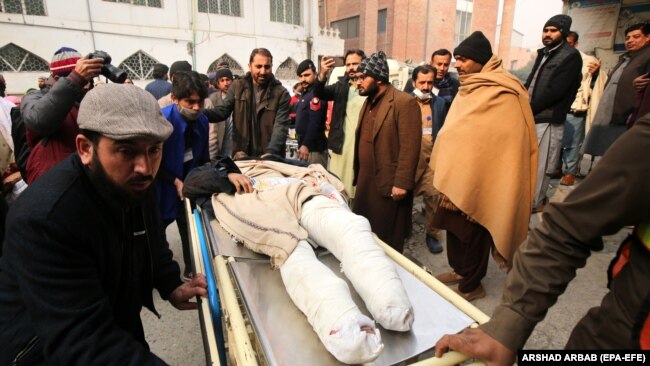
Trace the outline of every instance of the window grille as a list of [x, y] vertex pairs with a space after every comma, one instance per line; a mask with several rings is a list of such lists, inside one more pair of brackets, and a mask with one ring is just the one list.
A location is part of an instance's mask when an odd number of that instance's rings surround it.
[[275, 73], [275, 76], [277, 79], [292, 80], [297, 78], [296, 74], [298, 65], [293, 59], [289, 57], [278, 67]]
[[228, 64], [230, 70], [232, 71], [233, 75], [238, 75], [243, 76], [245, 73], [243, 69], [239, 63], [226, 53], [220, 57], [210, 64], [208, 68], [207, 72], [211, 72], [216, 71], [219, 64], [224, 62]]
[[44, 16], [47, 15], [45, 9], [44, 0], [0, 0], [0, 12], [7, 13]]
[[38, 56], [12, 43], [10, 43], [0, 48], [0, 71], [24, 72], [35, 71], [49, 71], [49, 63], [45, 60]]
[[270, 20], [274, 22], [278, 22], [297, 25], [301, 25], [301, 0], [270, 0]]
[[208, 13], [225, 15], [241, 17], [241, 0], [198, 0], [198, 11], [204, 13]]
[[153, 79], [152, 73], [154, 64], [155, 64], [160, 62], [140, 50], [125, 59], [118, 67], [126, 72], [127, 72], [128, 78], [132, 80], [140, 80]]
[[103, 1], [110, 2], [123, 3], [141, 6], [151, 7], [162, 8], [162, 0], [105, 0]]

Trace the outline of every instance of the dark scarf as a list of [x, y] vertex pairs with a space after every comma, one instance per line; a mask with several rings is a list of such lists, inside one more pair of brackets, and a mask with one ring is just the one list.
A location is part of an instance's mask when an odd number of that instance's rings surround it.
[[454, 97], [454, 93], [452, 83], [452, 78], [448, 72], [443, 79], [438, 80], [434, 83], [435, 87], [439, 89], [438, 97], [443, 98], [446, 102], [451, 103]]

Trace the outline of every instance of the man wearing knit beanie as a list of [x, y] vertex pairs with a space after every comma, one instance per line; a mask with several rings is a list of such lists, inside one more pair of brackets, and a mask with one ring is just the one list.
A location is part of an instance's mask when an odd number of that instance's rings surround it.
[[545, 47], [538, 50], [538, 54], [531, 72], [525, 84], [528, 90], [531, 106], [535, 119], [539, 149], [539, 156], [536, 193], [533, 205], [533, 213], [542, 212], [548, 201], [547, 192], [551, 177], [560, 159], [561, 145], [564, 129], [564, 122], [572, 104], [580, 84], [581, 77], [582, 59], [579, 52], [564, 40], [570, 30], [571, 20], [569, 16], [561, 14], [552, 17], [545, 23], [542, 34], [542, 41]]
[[[493, 55], [490, 43], [483, 33], [479, 31], [475, 31], [458, 45], [454, 50], [454, 56], [457, 62], [456, 62], [455, 66], [458, 70], [459, 75], [463, 75], [480, 71], [480, 68], [488, 62]], [[471, 65], [465, 65], [464, 60], [468, 59], [474, 61]], [[459, 63], [459, 58], [463, 60]]]
[[78, 129], [76, 118], [79, 104], [88, 89], [93, 87], [92, 79], [100, 75], [103, 64], [103, 58], [86, 59], [81, 58], [81, 54], [74, 49], [67, 47], [62, 47], [56, 51], [50, 64], [51, 76], [46, 82], [46, 87], [39, 91], [28, 94], [22, 99], [21, 110], [26, 129], [27, 143], [31, 150], [26, 166], [26, 182], [30, 184], [52, 167], [75, 151], [75, 139]]
[[[446, 230], [446, 250], [451, 271], [438, 274], [435, 278], [448, 285], [459, 285], [454, 290], [469, 302], [487, 296], [481, 282], [487, 271], [491, 251], [501, 268], [511, 266], [513, 254], [520, 243], [526, 238], [535, 183], [537, 152], [534, 123], [526, 90], [518, 79], [503, 69], [500, 58], [494, 56], [489, 42], [481, 32], [475, 32], [459, 44], [454, 51], [461, 86], [447, 114], [444, 125], [437, 134], [429, 165], [434, 174], [433, 186], [440, 194], [440, 200], [432, 221], [434, 227]], [[509, 187], [497, 190], [493, 187]]]
[[404, 241], [410, 232], [412, 224], [411, 217], [416, 169], [418, 165], [422, 132], [420, 109], [414, 97], [394, 88], [389, 81], [389, 70], [385, 53], [380, 51], [361, 61], [357, 69], [357, 74], [353, 80], [356, 84], [360, 95], [367, 97], [361, 110], [358, 126], [356, 130], [356, 142], [354, 164], [354, 182], [356, 189], [353, 211], [369, 220], [372, 229], [377, 236], [399, 252], [403, 250]]
[[165, 364], [162, 360], [149, 351], [140, 319], [141, 308], [146, 307], [154, 311], [152, 293], [154, 288], [177, 309], [196, 309], [196, 304], [189, 301], [196, 296], [206, 296], [206, 281], [202, 274], [185, 283], [181, 281], [179, 267], [162, 235], [153, 183], [160, 168], [163, 143], [172, 132], [172, 127], [163, 116], [154, 98], [146, 91], [133, 85], [111, 83], [90, 91], [81, 103], [78, 114], [79, 132], [75, 137], [75, 152], [24, 191], [12, 208], [7, 220], [7, 233], [0, 272], [0, 335], [3, 345], [0, 364], [10, 364], [12, 359], [28, 360], [28, 364], [74, 364], [81, 360], [86, 364], [111, 364], [118, 358], [121, 363], [142, 365]]
[[[214, 123], [210, 123], [209, 143], [210, 153], [210, 159], [215, 160], [219, 156], [231, 156], [233, 124], [231, 113], [223, 122]], [[234, 79], [232, 71], [227, 67], [223, 67], [219, 66], [214, 74], [215, 79], [214, 84], [217, 90], [213, 93], [209, 95], [205, 108], [210, 108], [210, 106], [223, 106], [225, 103], [225, 99]]]

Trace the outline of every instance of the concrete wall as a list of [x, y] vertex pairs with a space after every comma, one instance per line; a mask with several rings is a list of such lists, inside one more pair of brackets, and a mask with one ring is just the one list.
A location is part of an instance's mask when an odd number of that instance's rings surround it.
[[[274, 71], [284, 60], [291, 58], [297, 63], [306, 58], [316, 59], [318, 54], [343, 55], [343, 41], [338, 37], [338, 33], [327, 29], [323, 30], [318, 26], [318, 2], [314, 0], [301, 0], [301, 26], [270, 21], [270, 1], [241, 0], [241, 17], [201, 13], [196, 13], [196, 25], [193, 24], [193, 1], [181, 0], [164, 0], [162, 9], [96, 0], [46, 0], [47, 16], [33, 16], [0, 13], [1, 47], [11, 42], [48, 61], [56, 50], [62, 46], [72, 47], [85, 54], [97, 49], [105, 50], [112, 56], [114, 65], [119, 65], [124, 59], [141, 50], [157, 60], [168, 65], [178, 60], [186, 60], [194, 65], [195, 70], [205, 73], [212, 62], [226, 53], [240, 64], [246, 72], [251, 50], [257, 47], [267, 47], [274, 55]], [[45, 73], [3, 72], [8, 84], [8, 92], [12, 94], [22, 93], [29, 87], [34, 87], [36, 77]], [[192, 44], [196, 43], [196, 59], [193, 63]], [[149, 80], [135, 81], [139, 85], [146, 85]]]

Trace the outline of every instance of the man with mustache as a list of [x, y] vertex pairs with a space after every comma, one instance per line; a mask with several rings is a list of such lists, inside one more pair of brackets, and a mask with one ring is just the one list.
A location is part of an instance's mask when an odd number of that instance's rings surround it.
[[542, 40], [545, 47], [538, 50], [538, 55], [532, 70], [525, 84], [529, 94], [532, 111], [534, 115], [539, 149], [539, 155], [536, 192], [532, 212], [542, 212], [548, 200], [547, 193], [551, 175], [555, 169], [561, 151], [564, 128], [564, 122], [580, 85], [581, 77], [582, 59], [579, 52], [566, 41], [572, 21], [569, 16], [561, 14], [550, 18], [543, 27]]
[[328, 156], [327, 149], [327, 138], [325, 134], [327, 114], [327, 104], [314, 95], [313, 86], [317, 77], [315, 64], [308, 59], [303, 61], [298, 65], [297, 74], [303, 90], [303, 94], [301, 95], [296, 107], [296, 132], [298, 136], [298, 158], [311, 164], [321, 164], [323, 167], [327, 167]]
[[223, 121], [232, 113], [233, 128], [232, 137], [232, 150], [233, 158], [239, 158], [247, 156], [264, 156], [272, 154], [284, 156], [284, 152], [289, 126], [290, 96], [285, 88], [274, 76], [272, 72], [273, 56], [267, 48], [256, 48], [251, 53], [249, 60], [249, 72], [243, 77], [233, 82], [229, 89], [223, 105], [208, 108], [204, 111], [210, 121]]
[[487, 272], [490, 253], [501, 267], [510, 267], [515, 248], [526, 238], [534, 189], [537, 158], [535, 128], [526, 90], [517, 78], [503, 69], [501, 59], [494, 55], [489, 41], [481, 31], [475, 31], [454, 49], [455, 67], [459, 74], [460, 88], [448, 113], [443, 127], [436, 136], [429, 165], [434, 174], [432, 183], [441, 196], [433, 218], [434, 227], [446, 230], [447, 257], [452, 271], [439, 274], [435, 277], [446, 285], [458, 284], [457, 292], [468, 301], [485, 297], [486, 293], [481, 283]]
[[7, 221], [7, 234], [0, 265], [0, 364], [98, 365], [119, 363], [125, 365], [161, 365], [166, 364], [148, 350], [140, 317], [143, 305], [155, 313], [152, 294], [153, 289], [178, 309], [194, 309], [197, 305], [188, 301], [194, 297], [206, 295], [206, 278], [200, 274], [185, 284], [181, 281], [179, 268], [161, 234], [162, 230], [152, 183], [160, 167], [163, 143], [172, 132], [172, 127], [162, 115], [154, 98], [144, 90], [132, 85], [108, 84], [89, 92], [81, 103], [77, 120], [80, 132], [75, 139], [77, 152], [50, 170], [27, 189], [13, 205]]
[[359, 95], [356, 84], [352, 80], [356, 77], [358, 65], [366, 58], [365, 52], [357, 48], [346, 51], [344, 58], [345, 74], [332, 85], [326, 86], [328, 73], [335, 67], [335, 59], [326, 56], [321, 59], [319, 75], [314, 85], [314, 95], [322, 100], [334, 102], [328, 137], [328, 146], [330, 153], [328, 170], [338, 176], [345, 185], [347, 193], [352, 200], [355, 196], [355, 188], [352, 183], [354, 174], [353, 166], [355, 142], [353, 138], [359, 118], [359, 113], [366, 97]]
[[355, 138], [354, 173], [354, 183], [357, 187], [356, 200], [353, 206], [354, 213], [366, 217], [377, 236], [400, 253], [403, 251], [404, 240], [410, 233], [412, 221], [413, 191], [415, 187], [415, 175], [419, 160], [422, 133], [420, 109], [414, 97], [394, 88], [388, 79], [389, 71], [385, 53], [381, 50], [362, 61], [359, 65], [357, 71], [360, 76], [355, 77], [360, 96], [368, 96], [361, 109]]
[[627, 130], [626, 124], [635, 107], [638, 92], [642, 93], [650, 81], [648, 75], [650, 68], [650, 25], [643, 23], [639, 23], [629, 26], [625, 31], [625, 44], [626, 52], [621, 55], [618, 62], [611, 71], [603, 90], [598, 106], [591, 122], [591, 126], [584, 141], [584, 153], [594, 156], [603, 156], [611, 144]]

